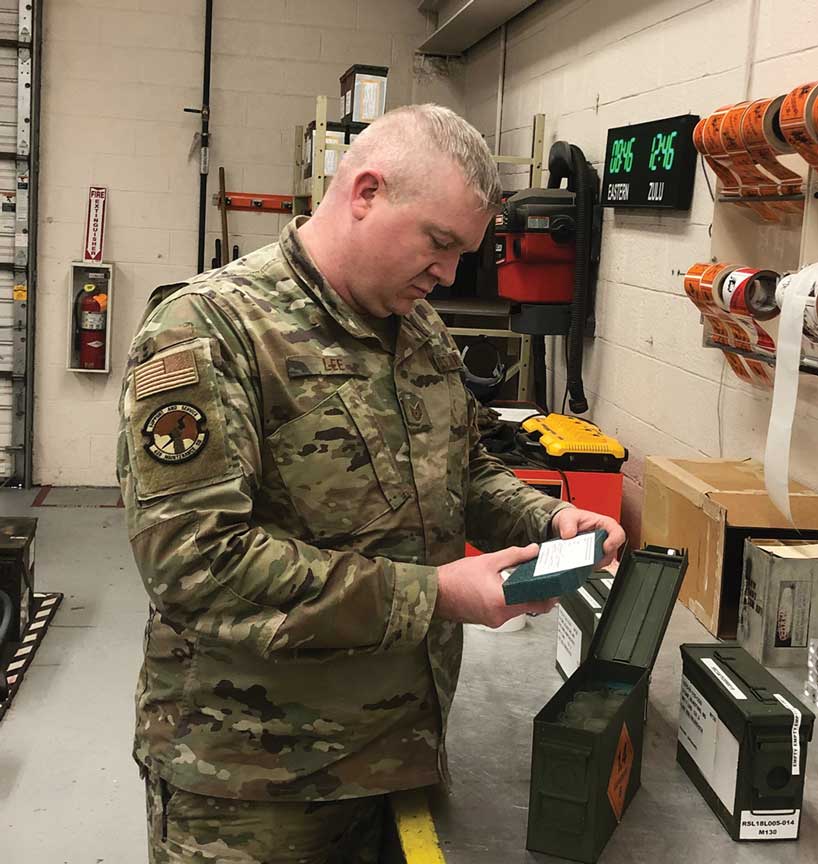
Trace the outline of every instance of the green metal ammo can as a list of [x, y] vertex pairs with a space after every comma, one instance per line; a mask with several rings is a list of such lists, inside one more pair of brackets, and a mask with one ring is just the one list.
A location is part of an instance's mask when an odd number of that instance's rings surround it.
[[647, 705], [648, 681], [687, 567], [687, 555], [662, 546], [625, 553], [591, 644], [588, 657], [535, 718], [527, 841], [527, 849], [594, 864], [640, 786], [643, 736]]
[[814, 724], [814, 715], [740, 646], [730, 643], [697, 645], [685, 644], [681, 646], [683, 666], [677, 760], [734, 840], [770, 840], [797, 839], [799, 834], [807, 750]]

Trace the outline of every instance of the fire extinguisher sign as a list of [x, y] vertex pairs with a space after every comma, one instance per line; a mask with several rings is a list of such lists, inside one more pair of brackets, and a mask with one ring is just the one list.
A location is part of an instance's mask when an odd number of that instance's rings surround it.
[[103, 259], [103, 250], [106, 206], [107, 196], [107, 187], [90, 187], [83, 260], [92, 263], [101, 263]]

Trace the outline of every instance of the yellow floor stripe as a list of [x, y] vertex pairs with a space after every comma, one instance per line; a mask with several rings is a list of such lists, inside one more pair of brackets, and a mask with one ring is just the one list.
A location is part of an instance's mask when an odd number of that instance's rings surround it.
[[422, 789], [391, 793], [390, 798], [398, 833], [406, 864], [445, 864], [445, 859], [441, 851], [433, 820], [429, 811], [426, 793]]

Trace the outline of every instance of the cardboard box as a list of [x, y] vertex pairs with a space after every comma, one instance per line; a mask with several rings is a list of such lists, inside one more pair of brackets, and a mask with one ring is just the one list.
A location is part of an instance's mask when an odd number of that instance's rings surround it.
[[645, 468], [641, 542], [660, 546], [677, 544], [689, 549], [689, 568], [679, 598], [711, 633], [721, 638], [736, 638], [737, 631], [744, 543], [749, 536], [762, 536], [783, 539], [818, 540], [818, 494], [799, 483], [791, 483], [791, 509], [797, 530], [793, 529], [768, 497], [764, 483], [763, 466], [755, 460], [690, 460], [647, 457]]
[[343, 73], [340, 79], [342, 104], [342, 123], [371, 123], [385, 113], [388, 67], [355, 64]]
[[677, 760], [734, 840], [798, 840], [808, 745], [812, 738], [814, 715], [741, 647], [725, 644], [681, 645], [683, 666]]
[[806, 666], [809, 639], [818, 637], [818, 604], [814, 599], [818, 591], [818, 543], [770, 539], [748, 539], [745, 543], [738, 635], [738, 641], [749, 654], [765, 666]]
[[526, 848], [535, 851], [592, 864], [596, 862], [639, 788], [649, 679], [685, 572], [686, 556], [671, 549], [648, 549], [625, 552], [585, 660], [534, 719], [531, 780]]

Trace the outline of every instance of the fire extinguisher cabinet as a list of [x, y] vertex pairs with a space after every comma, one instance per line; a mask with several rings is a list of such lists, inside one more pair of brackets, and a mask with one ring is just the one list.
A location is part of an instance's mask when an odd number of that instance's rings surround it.
[[74, 372], [98, 374], [110, 372], [112, 306], [113, 302], [113, 265], [104, 263], [71, 262], [68, 284], [68, 345], [67, 370]]

